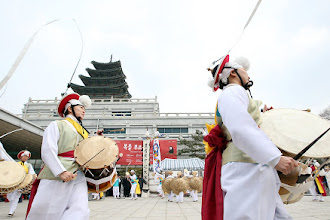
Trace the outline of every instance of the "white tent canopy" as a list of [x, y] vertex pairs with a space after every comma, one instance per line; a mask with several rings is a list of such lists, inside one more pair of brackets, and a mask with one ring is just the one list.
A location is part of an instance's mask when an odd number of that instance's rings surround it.
[[202, 160], [198, 158], [184, 159], [170, 159], [166, 158], [162, 161], [161, 162], [161, 166], [162, 170], [181, 170], [185, 169], [192, 170], [204, 170], [205, 162]]

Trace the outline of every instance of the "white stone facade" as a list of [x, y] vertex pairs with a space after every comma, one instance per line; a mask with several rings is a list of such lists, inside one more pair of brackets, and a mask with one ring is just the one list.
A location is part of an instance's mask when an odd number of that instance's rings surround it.
[[[87, 109], [83, 124], [92, 134], [98, 129], [105, 129], [105, 136], [115, 139], [140, 140], [145, 137], [147, 130], [152, 137], [158, 128], [163, 138], [177, 139], [180, 138], [188, 138], [198, 130], [205, 130], [205, 123], [214, 124], [214, 113], [160, 113], [159, 108], [159, 104], [156, 97], [147, 99], [93, 99], [91, 108]], [[32, 100], [31, 97], [24, 107], [23, 111], [22, 118], [27, 120], [45, 129], [51, 121], [61, 119], [57, 114], [57, 106], [60, 99], [46, 100]], [[114, 133], [108, 131], [124, 128], [124, 131], [118, 131]]]

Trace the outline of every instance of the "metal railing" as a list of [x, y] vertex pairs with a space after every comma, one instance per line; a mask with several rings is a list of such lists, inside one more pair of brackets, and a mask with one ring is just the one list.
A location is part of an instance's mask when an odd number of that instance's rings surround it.
[[[92, 99], [92, 103], [114, 103], [112, 102], [119, 103], [126, 103], [128, 102], [133, 103], [131, 102], [136, 103], [140, 102], [143, 103], [153, 103], [157, 102], [157, 97], [153, 98], [132, 98], [128, 99], [122, 98], [121, 99], [117, 98], [99, 99]], [[62, 99], [56, 99], [58, 98], [52, 99], [42, 99], [34, 100], [30, 98], [28, 101], [27, 105], [34, 104], [58, 104], [58, 102]]]
[[[92, 113], [88, 113], [85, 115], [85, 119], [89, 119], [110, 118], [121, 118], [125, 117], [130, 118], [194, 118], [192, 117], [199, 118], [204, 117], [209, 118], [214, 117], [214, 113], [170, 113], [148, 112], [143, 112], [121, 113], [114, 113], [107, 111], [102, 111], [104, 112]], [[23, 117], [24, 115], [24, 119], [35, 118], [58, 118], [58, 117], [55, 112], [51, 113], [52, 112], [46, 113], [48, 112], [35, 112], [31, 113], [27, 112], [24, 114], [19, 114], [16, 116]]]
[[[118, 139], [118, 140], [122, 139], [131, 140], [129, 139], [134, 140], [141, 139], [141, 140], [145, 138], [145, 134], [138, 133], [140, 134], [104, 134], [104, 136], [114, 139]], [[192, 134], [188, 133], [163, 133], [161, 137], [160, 136], [160, 140], [164, 138], [165, 139], [177, 139], [188, 138], [192, 137]]]

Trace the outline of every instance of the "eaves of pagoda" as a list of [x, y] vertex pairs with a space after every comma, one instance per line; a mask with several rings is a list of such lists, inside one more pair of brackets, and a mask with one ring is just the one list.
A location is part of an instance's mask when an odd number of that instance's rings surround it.
[[102, 86], [108, 85], [115, 86], [121, 84], [126, 84], [126, 83], [125, 79], [126, 77], [122, 75], [111, 77], [88, 77], [83, 75], [79, 75], [79, 77], [86, 86], [91, 86], [95, 85]]
[[126, 84], [126, 87], [115, 88], [102, 86], [82, 86], [72, 83], [71, 82], [70, 86], [74, 91], [82, 95], [88, 95], [92, 98], [101, 97], [110, 97], [112, 96], [116, 98], [131, 98], [131, 94], [128, 92], [127, 87], [128, 87]]
[[86, 68], [86, 70], [91, 77], [111, 77], [119, 75], [122, 75], [126, 77], [121, 68], [110, 69], [104, 70], [96, 70], [88, 68]]
[[116, 68], [121, 68], [121, 63], [119, 59], [118, 61], [114, 62], [105, 63], [93, 61], [91, 62], [93, 65], [95, 69], [100, 70], [104, 70]]

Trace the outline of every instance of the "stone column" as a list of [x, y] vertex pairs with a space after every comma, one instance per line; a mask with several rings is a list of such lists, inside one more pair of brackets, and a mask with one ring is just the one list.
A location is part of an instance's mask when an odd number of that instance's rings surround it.
[[149, 170], [150, 150], [150, 139], [146, 139], [144, 140], [143, 141], [143, 179], [148, 183], [143, 184], [143, 189], [142, 197], [149, 197]]

